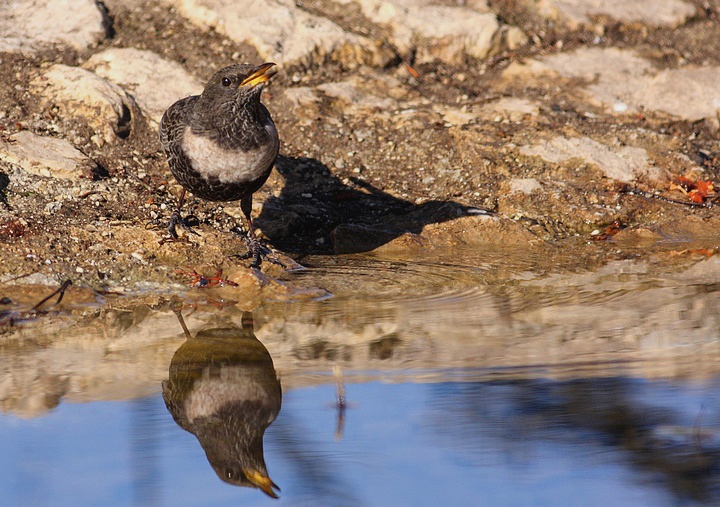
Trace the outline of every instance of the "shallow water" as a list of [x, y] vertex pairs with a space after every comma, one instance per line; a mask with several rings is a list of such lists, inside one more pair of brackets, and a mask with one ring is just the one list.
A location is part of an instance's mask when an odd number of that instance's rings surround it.
[[[291, 276], [293, 283], [325, 287], [336, 295], [321, 301], [270, 302], [248, 313], [222, 300], [223, 292], [195, 291], [203, 296], [182, 305], [159, 298], [150, 303], [112, 302], [78, 316], [51, 315], [1, 333], [0, 380], [0, 493], [4, 505], [592, 505], [717, 505], [720, 501], [720, 356], [718, 323], [720, 264], [714, 257], [660, 265], [652, 258], [614, 260], [578, 269], [549, 268], [538, 258], [479, 255], [394, 261], [367, 257], [305, 259], [311, 269]], [[266, 494], [246, 480], [248, 469], [263, 471], [263, 464], [280, 491], [264, 482]], [[560, 255], [549, 263], [562, 266]]]

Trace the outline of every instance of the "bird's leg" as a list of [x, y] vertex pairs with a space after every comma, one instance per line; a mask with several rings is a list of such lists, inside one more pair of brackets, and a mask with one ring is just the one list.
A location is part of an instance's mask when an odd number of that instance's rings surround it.
[[269, 256], [272, 252], [270, 249], [262, 244], [255, 234], [251, 215], [252, 211], [252, 195], [240, 200], [240, 206], [247, 223], [247, 227], [246, 231], [242, 231], [239, 227], [234, 227], [231, 231], [244, 237], [246, 243], [247, 251], [245, 254], [235, 256], [244, 259], [252, 258], [250, 267], [259, 268], [263, 259], [279, 265], [284, 268], [286, 267], [282, 262]]
[[167, 229], [168, 232], [173, 239], [178, 239], [178, 235], [175, 226], [180, 225], [183, 229], [189, 233], [198, 235], [198, 233], [191, 228], [181, 216], [181, 208], [184, 203], [186, 191], [187, 189], [183, 188], [180, 195], [177, 206], [170, 219]]

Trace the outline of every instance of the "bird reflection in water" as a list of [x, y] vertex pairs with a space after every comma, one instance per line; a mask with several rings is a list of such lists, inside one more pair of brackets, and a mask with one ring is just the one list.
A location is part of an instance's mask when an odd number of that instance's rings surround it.
[[276, 374], [271, 356], [265, 347], [254, 335], [252, 313], [243, 314], [241, 327], [234, 325], [200, 331], [193, 337], [188, 330], [180, 312], [176, 312], [188, 340], [174, 353], [169, 370], [169, 379], [163, 382], [163, 396], [166, 406], [179, 426], [195, 435], [203, 448], [212, 467], [222, 480], [233, 485], [258, 488], [272, 498], [279, 498], [276, 492], [281, 490], [269, 477], [263, 455], [263, 438], [266, 428], [276, 419], [281, 407], [282, 395], [280, 382]]

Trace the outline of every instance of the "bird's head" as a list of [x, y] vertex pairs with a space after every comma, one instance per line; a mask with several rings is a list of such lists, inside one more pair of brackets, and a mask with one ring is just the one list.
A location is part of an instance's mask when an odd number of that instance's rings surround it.
[[275, 63], [268, 62], [257, 66], [246, 64], [237, 64], [225, 67], [216, 72], [209, 81], [202, 94], [202, 99], [206, 101], [228, 103], [234, 102], [247, 103], [257, 102], [265, 85], [276, 72]]
[[216, 471], [222, 480], [231, 484], [242, 486], [258, 488], [270, 497], [275, 499], [279, 498], [278, 493], [281, 489], [270, 478], [266, 471], [251, 466], [244, 466], [240, 468], [234, 467], [229, 467], [223, 470], [216, 467]]

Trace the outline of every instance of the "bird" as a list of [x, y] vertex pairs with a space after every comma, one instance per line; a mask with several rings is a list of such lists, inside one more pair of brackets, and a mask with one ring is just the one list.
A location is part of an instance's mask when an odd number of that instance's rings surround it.
[[167, 408], [178, 425], [196, 436], [204, 451], [209, 462], [220, 479], [230, 484], [259, 489], [272, 498], [278, 498], [279, 487], [270, 479], [264, 458], [263, 443], [264, 432], [280, 413], [282, 401], [281, 385], [268, 350], [254, 335], [252, 313], [243, 313], [240, 326], [233, 322], [200, 331], [192, 336], [186, 326], [178, 309], [177, 315], [187, 340], [176, 351], [170, 363], [168, 380], [162, 383], [163, 398]]
[[235, 64], [222, 68], [211, 77], [201, 95], [192, 95], [179, 100], [170, 106], [163, 115], [159, 127], [160, 142], [172, 174], [182, 187], [177, 206], [166, 229], [172, 238], [177, 239], [176, 225], [194, 232], [181, 217], [181, 210], [187, 190], [203, 199], [211, 201], [240, 201], [241, 210], [247, 222], [245, 238], [248, 250], [246, 257], [252, 259], [251, 267], [259, 267], [266, 250], [255, 236], [252, 218], [252, 196], [269, 178], [279, 151], [280, 142], [278, 132], [269, 111], [260, 101], [263, 89], [276, 71], [275, 63], [268, 62], [257, 66], [249, 64]]

